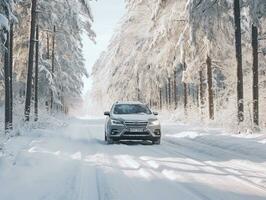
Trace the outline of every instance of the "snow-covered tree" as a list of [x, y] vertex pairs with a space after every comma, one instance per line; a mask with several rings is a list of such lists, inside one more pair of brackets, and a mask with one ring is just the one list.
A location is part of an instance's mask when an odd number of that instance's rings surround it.
[[[82, 52], [82, 34], [85, 33], [94, 41], [96, 36], [92, 28], [93, 16], [90, 8], [89, 1], [81, 0], [68, 1], [62, 0], [50, 1], [52, 0], [38, 0], [37, 8], [38, 12], [38, 22], [40, 29], [40, 74], [39, 91], [40, 98], [44, 104], [45, 101], [51, 101], [51, 90], [53, 94], [55, 105], [60, 107], [63, 105], [68, 106], [73, 103], [74, 99], [78, 96], [80, 96], [83, 85], [82, 79], [85, 74], [86, 77], [87, 73], [84, 64], [84, 60]], [[15, 47], [14, 58], [16, 94], [21, 97], [24, 96], [28, 55], [29, 16], [30, 10], [30, 0], [26, 0], [18, 5], [15, 10], [18, 17], [18, 22], [15, 28]], [[54, 75], [52, 75], [52, 65], [54, 65]], [[53, 50], [53, 42], [54, 44], [54, 60], [52, 54]], [[54, 26], [56, 31], [54, 34]]]
[[3, 49], [3, 46], [2, 46], [6, 39], [6, 34], [5, 36], [6, 31], [9, 31], [9, 25], [10, 21], [12, 21], [16, 20], [16, 18], [13, 14], [13, 9], [16, 1], [12, 0], [2, 0], [0, 3], [0, 46], [1, 44], [0, 51], [4, 50]]
[[[40, 34], [39, 41], [39, 65], [39, 90], [38, 95], [40, 102], [40, 107], [46, 107], [47, 103], [51, 105], [56, 109], [67, 111], [70, 106], [74, 104], [76, 100], [80, 98], [83, 85], [83, 77], [88, 75], [84, 65], [84, 60], [82, 52], [82, 35], [87, 34], [91, 40], [95, 41], [96, 35], [92, 29], [93, 17], [90, 5], [90, 0], [37, 0], [37, 12], [38, 17], [37, 22]], [[0, 79], [1, 83], [0, 88], [1, 106], [5, 99], [12, 100], [12, 97], [8, 98], [4, 95], [4, 91], [9, 91], [14, 95], [15, 112], [16, 118], [21, 118], [21, 109], [25, 99], [26, 81], [27, 77], [28, 65], [30, 18], [31, 0], [1, 0], [0, 5], [0, 65], [6, 67], [1, 69]], [[11, 60], [10, 48], [7, 48], [8, 35], [12, 23], [14, 26], [14, 40], [13, 55]], [[8, 56], [8, 62], [13, 61], [13, 71], [12, 75], [6, 72], [6, 69], [12, 69], [3, 61], [7, 61]], [[9, 88], [6, 80], [14, 85], [13, 94]], [[36, 76], [33, 71], [33, 78]], [[4, 75], [10, 76], [8, 79]], [[32, 94], [34, 95], [34, 89]]]
[[[111, 41], [107, 51], [103, 53], [94, 66], [93, 72], [94, 82], [92, 94], [102, 105], [109, 105], [113, 100], [140, 99], [148, 104], [152, 98], [157, 106], [160, 101], [160, 95], [165, 105], [177, 93], [179, 104], [186, 103], [188, 109], [192, 109], [197, 112], [197, 101], [199, 93], [203, 95], [201, 105], [202, 114], [207, 116], [208, 107], [205, 105], [212, 100], [207, 98], [207, 81], [213, 85], [208, 91], [212, 93], [214, 101], [212, 105], [215, 111], [215, 119], [220, 122], [225, 122], [224, 118], [231, 119], [226, 122], [236, 122], [237, 112], [236, 93], [237, 89], [235, 47], [235, 32], [233, 0], [183, 0], [179, 1], [171, 0], [127, 0], [127, 12], [122, 19], [120, 28]], [[243, 57], [244, 95], [245, 113], [247, 117], [250, 110], [249, 104], [252, 100], [250, 79], [252, 66], [251, 29], [251, 24], [257, 24], [265, 28], [264, 20], [261, 19], [265, 12], [263, 10], [265, 1], [248, 1], [241, 0], [241, 7], [242, 43]], [[260, 59], [261, 67], [265, 61], [261, 53]], [[206, 68], [210, 62], [212, 68]], [[248, 116], [245, 122], [251, 122]], [[263, 53], [263, 46], [259, 49]], [[260, 79], [264, 77], [260, 74]], [[172, 85], [176, 82], [177, 86]]]

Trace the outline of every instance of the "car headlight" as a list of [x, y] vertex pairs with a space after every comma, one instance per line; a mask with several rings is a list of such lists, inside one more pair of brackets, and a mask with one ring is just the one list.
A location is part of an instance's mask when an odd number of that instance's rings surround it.
[[161, 124], [160, 123], [158, 119], [154, 120], [149, 121], [149, 125], [157, 126]]
[[111, 124], [114, 125], [123, 125], [123, 122], [118, 120], [112, 119], [111, 120]]

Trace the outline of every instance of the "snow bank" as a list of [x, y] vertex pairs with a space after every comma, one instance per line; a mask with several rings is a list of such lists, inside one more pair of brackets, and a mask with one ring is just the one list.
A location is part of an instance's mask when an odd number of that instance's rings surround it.
[[[17, 140], [13, 138], [21, 138], [17, 141], [22, 141], [23, 144], [29, 139], [33, 137], [39, 137], [52, 131], [52, 132], [66, 126], [72, 118], [62, 115], [57, 115], [53, 116], [49, 114], [46, 110], [39, 110], [39, 119], [37, 122], [33, 121], [34, 117], [32, 115], [30, 122], [25, 123], [23, 114], [24, 109], [22, 105], [15, 105], [15, 110], [18, 112], [14, 112], [13, 119], [13, 130], [7, 134], [4, 131], [4, 108], [0, 106], [0, 113], [2, 113], [0, 116], [0, 151], [2, 155], [11, 156], [16, 155], [16, 151], [11, 153], [7, 151], [6, 144], [11, 140]], [[19, 144], [14, 145], [15, 149], [21, 149], [21, 145]], [[10, 149], [14, 149], [13, 147]]]
[[168, 119], [163, 121], [163, 137], [166, 141], [174, 144], [183, 145], [188, 145], [193, 142], [194, 144], [193, 148], [197, 151], [210, 151], [208, 154], [213, 151], [223, 151], [232, 155], [237, 159], [246, 159], [258, 162], [266, 162], [266, 150], [265, 146], [266, 142], [266, 131], [259, 134], [254, 134], [246, 133], [236, 134], [227, 130], [220, 128], [215, 127], [205, 126], [201, 124], [195, 124], [193, 125], [189, 123], [176, 122]]
[[0, 14], [0, 30], [5, 30], [9, 31], [9, 21], [8, 20], [4, 15]]
[[[188, 107], [186, 114], [185, 115], [184, 108], [179, 106], [176, 110], [172, 111], [166, 110], [162, 110], [159, 116], [160, 119], [164, 121], [169, 121], [175, 123], [182, 123], [205, 128], [211, 127], [212, 128], [216, 128], [225, 130], [228, 133], [232, 133], [236, 135], [248, 136], [252, 135], [256, 136], [256, 135], [260, 136], [261, 135], [266, 134], [266, 132], [265, 128], [261, 128], [260, 130], [253, 130], [252, 127], [252, 123], [249, 118], [246, 118], [244, 122], [239, 125], [236, 121], [238, 120], [232, 120], [232, 119], [234, 115], [236, 119], [235, 112], [236, 114], [235, 108], [230, 108], [230, 106], [226, 109], [217, 111], [215, 111], [220, 113], [214, 116], [216, 116], [214, 120], [210, 120], [203, 117], [202, 116], [200, 108], [194, 107]], [[205, 115], [205, 113], [202, 114]]]

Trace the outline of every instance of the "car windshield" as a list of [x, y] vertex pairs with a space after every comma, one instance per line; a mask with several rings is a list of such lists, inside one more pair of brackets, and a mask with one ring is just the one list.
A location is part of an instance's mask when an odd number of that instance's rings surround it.
[[146, 105], [138, 104], [118, 104], [120, 105], [115, 105], [114, 110], [114, 114], [151, 114], [151, 112], [147, 106]]

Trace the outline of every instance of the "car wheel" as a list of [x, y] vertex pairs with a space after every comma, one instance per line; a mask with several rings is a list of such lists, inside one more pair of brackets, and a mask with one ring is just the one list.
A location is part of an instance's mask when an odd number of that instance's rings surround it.
[[161, 141], [161, 139], [157, 139], [157, 140], [152, 141], [152, 144], [160, 145]]
[[107, 144], [113, 144], [114, 143], [112, 139], [108, 137], [107, 138]]
[[107, 141], [107, 137], [105, 132], [105, 141]]

